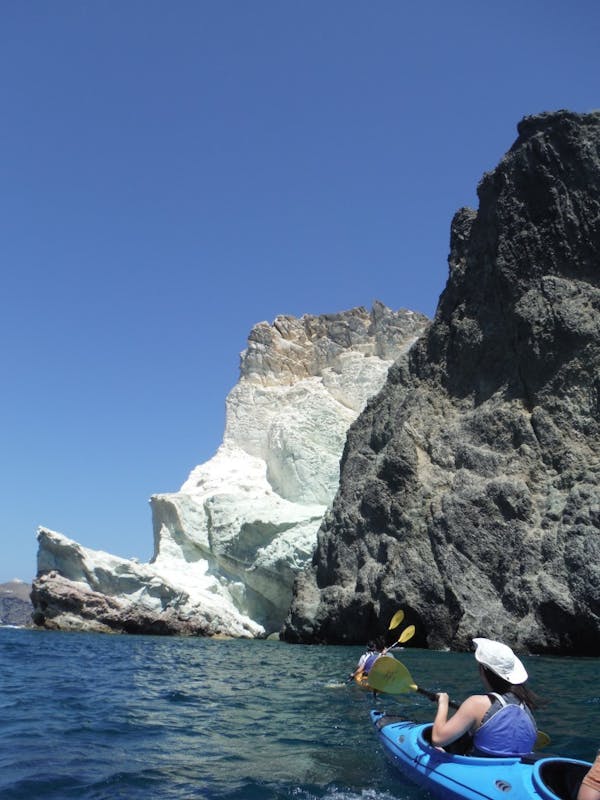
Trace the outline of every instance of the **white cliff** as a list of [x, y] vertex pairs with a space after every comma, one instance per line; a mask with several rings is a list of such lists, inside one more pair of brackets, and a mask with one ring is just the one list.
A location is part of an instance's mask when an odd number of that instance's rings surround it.
[[[77, 627], [77, 619], [86, 618], [85, 628], [106, 624], [110, 629], [127, 630], [117, 619], [135, 620], [140, 611], [146, 616], [140, 629], [149, 632], [164, 623], [175, 632], [258, 637], [279, 628], [288, 610], [294, 578], [312, 556], [321, 520], [336, 491], [339, 477], [339, 461], [349, 426], [384, 383], [389, 365], [412, 345], [429, 322], [424, 316], [407, 311], [393, 312], [378, 302], [369, 313], [363, 307], [328, 316], [278, 317], [273, 324], [259, 323], [250, 334], [247, 350], [242, 354], [240, 380], [228, 396], [224, 441], [213, 458], [193, 470], [178, 493], [153, 495], [154, 557], [144, 565], [85, 549], [53, 532], [40, 529], [39, 573], [32, 595], [38, 623], [53, 627]], [[89, 604], [100, 606], [103, 597], [117, 606], [95, 617], [86, 614]], [[79, 611], [66, 610], [64, 593], [80, 593]]]

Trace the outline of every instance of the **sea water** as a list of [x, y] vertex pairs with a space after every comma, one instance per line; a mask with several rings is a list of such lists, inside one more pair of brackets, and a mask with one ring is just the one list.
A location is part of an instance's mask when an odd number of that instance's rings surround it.
[[[212, 800], [417, 800], [427, 796], [393, 771], [386, 760], [369, 722], [368, 709], [376, 707], [420, 721], [432, 720], [436, 705], [414, 692], [394, 700], [373, 695], [345, 682], [362, 648], [291, 645], [274, 641], [220, 641], [196, 638], [174, 638], [42, 632], [20, 629], [0, 629], [0, 799], [5, 800], [118, 800], [151, 800], [201, 798]], [[550, 701], [537, 715], [538, 726], [551, 736], [550, 752], [591, 760], [600, 744], [598, 668], [596, 659], [525, 657], [532, 687]], [[446, 691], [457, 701], [481, 689], [473, 655], [408, 649], [395, 653], [421, 687]]]

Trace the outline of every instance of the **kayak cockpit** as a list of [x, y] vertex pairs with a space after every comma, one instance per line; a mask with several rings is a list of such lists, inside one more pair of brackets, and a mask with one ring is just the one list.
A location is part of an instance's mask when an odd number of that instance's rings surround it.
[[545, 789], [563, 800], [576, 800], [581, 781], [590, 767], [590, 764], [572, 759], [557, 757], [546, 757], [538, 761], [534, 766], [532, 777], [533, 784], [539, 789]]

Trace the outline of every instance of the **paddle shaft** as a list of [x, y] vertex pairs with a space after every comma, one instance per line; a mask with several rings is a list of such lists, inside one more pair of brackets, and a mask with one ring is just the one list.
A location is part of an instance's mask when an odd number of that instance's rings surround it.
[[398, 640], [384, 650], [386, 653], [393, 649], [404, 642], [402, 642], [399, 640]]
[[[434, 692], [429, 691], [421, 687], [417, 686], [413, 684], [412, 688], [419, 693], [425, 696], [432, 701], [437, 702], [438, 698], [438, 694]], [[459, 704], [449, 699], [448, 703], [451, 708], [455, 709], [459, 709]]]

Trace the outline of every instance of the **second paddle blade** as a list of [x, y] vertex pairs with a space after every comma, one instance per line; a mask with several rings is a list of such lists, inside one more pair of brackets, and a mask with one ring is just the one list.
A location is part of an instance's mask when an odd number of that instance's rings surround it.
[[414, 690], [414, 685], [411, 677], [406, 667], [391, 656], [382, 656], [375, 662], [368, 675], [368, 683], [369, 687], [377, 691], [392, 694], [399, 694]]
[[398, 640], [399, 643], [404, 643], [409, 640], [414, 636], [415, 630], [415, 625], [410, 625], [402, 632]]
[[397, 627], [403, 621], [404, 617], [404, 611], [399, 609], [393, 616], [389, 624], [388, 630], [391, 630]]

